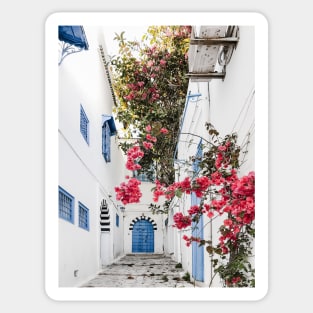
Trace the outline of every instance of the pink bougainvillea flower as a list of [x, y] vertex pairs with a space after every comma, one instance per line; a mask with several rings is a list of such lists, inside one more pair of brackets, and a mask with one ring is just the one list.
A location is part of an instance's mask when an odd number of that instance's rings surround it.
[[207, 215], [209, 218], [213, 218], [214, 217], [214, 213], [211, 211], [210, 210], [207, 214]]
[[165, 128], [161, 128], [160, 133], [165, 134], [167, 134], [169, 131]]
[[154, 145], [150, 142], [148, 142], [144, 141], [143, 144], [144, 148], [148, 150], [152, 149]]
[[116, 199], [120, 201], [125, 205], [131, 203], [137, 203], [139, 202], [142, 195], [141, 190], [140, 192], [139, 186], [141, 182], [135, 178], [131, 178], [127, 183], [123, 182], [124, 183], [121, 183], [119, 187], [115, 187], [116, 197]]
[[155, 142], [157, 141], [157, 138], [149, 134], [147, 134], [146, 137], [146, 139], [150, 141]]
[[126, 164], [126, 168], [131, 171], [133, 171], [141, 169], [141, 165], [134, 162], [134, 161], [130, 159], [128, 160], [127, 160]]
[[160, 61], [160, 65], [163, 66], [167, 65], [166, 64], [166, 61], [162, 59]]
[[198, 205], [194, 205], [188, 210], [188, 214], [191, 215], [197, 214], [200, 213], [201, 210], [199, 206]]
[[147, 62], [147, 66], [150, 67], [152, 67], [154, 65], [154, 61], [150, 60]]
[[227, 220], [223, 220], [225, 221], [223, 222], [225, 226], [231, 226], [233, 223], [231, 219], [225, 219]]
[[174, 227], [178, 227], [176, 228], [180, 229], [186, 228], [191, 225], [192, 221], [191, 217], [189, 216], [185, 216], [180, 212], [174, 214], [173, 218], [175, 225], [174, 223]]
[[235, 284], [236, 284], [241, 281], [241, 277], [237, 276], [238, 277], [233, 277], [232, 279], [232, 283]]
[[153, 200], [154, 202], [158, 202], [160, 196], [164, 196], [165, 192], [164, 193], [164, 188], [163, 184], [161, 184], [157, 179], [155, 182], [156, 187], [154, 188], [153, 195]]
[[145, 129], [147, 132], [151, 132], [152, 127], [150, 126], [152, 125], [147, 125]]

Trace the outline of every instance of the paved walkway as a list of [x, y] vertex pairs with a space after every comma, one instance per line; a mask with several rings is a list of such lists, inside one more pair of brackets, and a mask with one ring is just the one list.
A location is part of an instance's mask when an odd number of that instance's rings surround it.
[[186, 272], [176, 264], [178, 263], [174, 261], [170, 257], [162, 254], [130, 254], [124, 256], [116, 262], [105, 267], [97, 276], [81, 286], [82, 287], [164, 287], [182, 288], [183, 287], [194, 288], [193, 284], [186, 280]]

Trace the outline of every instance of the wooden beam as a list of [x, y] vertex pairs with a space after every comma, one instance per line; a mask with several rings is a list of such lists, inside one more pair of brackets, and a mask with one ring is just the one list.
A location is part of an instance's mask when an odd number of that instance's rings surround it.
[[206, 46], [217, 45], [228, 46], [237, 45], [239, 38], [235, 37], [226, 37], [222, 38], [199, 38], [191, 39], [190, 42], [191, 45], [208, 45]]
[[210, 73], [190, 73], [186, 74], [187, 76], [188, 77], [192, 79], [198, 79], [196, 80], [203, 79], [224, 79], [226, 74], [225, 72], [214, 72]]

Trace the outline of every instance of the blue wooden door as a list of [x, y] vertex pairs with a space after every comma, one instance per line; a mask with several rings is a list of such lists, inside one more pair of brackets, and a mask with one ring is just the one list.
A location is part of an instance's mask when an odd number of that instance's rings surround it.
[[[204, 281], [204, 246], [199, 246], [199, 242], [192, 242], [192, 275], [195, 280], [200, 281]], [[202, 239], [203, 239], [203, 216], [201, 216], [198, 222], [192, 222], [192, 236]], [[191, 205], [198, 205], [200, 202], [200, 198], [197, 198], [195, 194], [193, 193], [192, 192], [191, 199]]]
[[134, 224], [132, 234], [132, 252], [135, 253], [153, 253], [154, 251], [154, 231], [152, 223], [146, 220], [139, 220]]
[[[199, 243], [195, 242], [192, 242], [192, 275], [195, 280], [200, 281], [204, 281], [204, 246], [199, 246]], [[198, 222], [192, 222], [192, 236], [203, 239], [203, 217], [202, 214]], [[197, 150], [195, 163], [194, 161], [193, 166], [194, 175], [198, 175], [200, 169], [199, 166], [200, 159], [202, 156], [202, 140], [200, 140]], [[200, 204], [201, 199], [196, 196], [194, 192], [191, 195], [191, 206]]]

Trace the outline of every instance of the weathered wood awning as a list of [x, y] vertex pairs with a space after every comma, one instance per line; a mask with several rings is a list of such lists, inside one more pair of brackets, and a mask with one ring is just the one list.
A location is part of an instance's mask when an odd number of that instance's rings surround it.
[[[232, 51], [237, 45], [239, 40], [238, 33], [238, 27], [234, 26], [201, 26], [197, 28], [193, 27], [190, 43], [189, 52], [189, 71], [187, 75], [192, 81], [209, 81], [212, 79], [224, 79], [226, 74], [226, 65], [229, 61], [227, 58], [231, 57]], [[223, 65], [223, 57], [225, 61]]]

